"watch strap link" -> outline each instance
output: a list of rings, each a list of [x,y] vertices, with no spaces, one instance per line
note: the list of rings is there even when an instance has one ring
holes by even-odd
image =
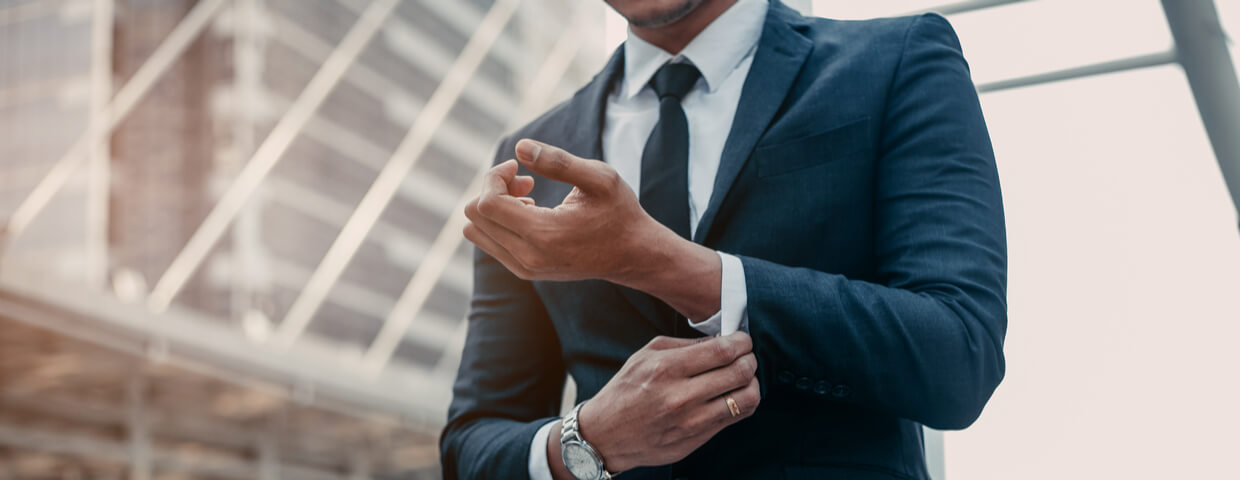
[[[576,443],[586,448],[594,456],[598,463],[601,474],[600,480],[609,480],[620,473],[610,473],[606,468],[601,456],[580,434],[579,429],[578,414],[585,402],[580,402],[561,420],[561,444],[562,448],[570,443]]]

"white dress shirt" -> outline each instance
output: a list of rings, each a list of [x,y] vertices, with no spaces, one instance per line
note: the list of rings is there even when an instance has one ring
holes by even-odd
[[[624,45],[624,74],[607,99],[602,145],[604,158],[634,191],[639,191],[643,149],[659,118],[659,99],[648,83],[660,67],[669,62],[688,62],[697,67],[702,77],[681,101],[689,127],[689,166],[688,170],[691,235],[696,232],[698,223],[710,200],[722,154],[762,30],[768,7],[767,0],[739,0],[701,32],[677,55],[670,54],[630,32]],[[689,322],[690,326],[707,335],[727,334],[740,330],[747,331],[747,296],[742,262],[734,256],[718,251],[722,266],[721,311],[699,323]],[[538,430],[532,442],[528,469],[533,480],[552,480],[545,448],[553,421]]]

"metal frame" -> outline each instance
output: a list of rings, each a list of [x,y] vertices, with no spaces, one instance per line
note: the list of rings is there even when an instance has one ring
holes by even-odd
[[[93,147],[106,139],[120,122],[130,113],[137,104],[207,26],[229,0],[203,0],[194,6],[159,46],[112,99],[105,111],[98,116],[107,120],[101,124],[92,122],[88,129],[53,166],[46,175],[16,209],[0,231],[0,253],[16,240],[70,178]]]
[[[1034,86],[1063,81],[1139,69],[1149,68],[1171,64],[1176,62],[1176,55],[1174,51],[1161,52],[1136,56],[1088,65],[985,83],[977,85],[978,93],[988,93],[1024,87]]]
[[[87,282],[103,286],[106,282],[108,259],[108,230],[110,190],[110,131],[108,135],[99,135],[90,146],[88,173],[89,184],[86,205],[87,216],[86,241]],[[114,17],[114,0],[94,0],[92,7],[91,72],[91,113],[90,124],[96,129],[105,128],[108,118],[108,104],[112,97],[112,68]]]
[[[488,163],[478,164],[476,175],[468,187],[460,194],[453,214],[445,224],[425,255],[423,265],[416,271],[387,317],[380,331],[366,353],[362,363],[367,375],[377,375],[388,363],[392,355],[414,320],[421,311],[432,290],[438,283],[452,256],[463,240],[461,232],[467,220],[462,213],[468,201],[474,197],[480,189]],[[565,31],[555,43],[543,64],[530,80],[526,95],[508,127],[514,128],[536,109],[546,104],[558,81],[567,69],[581,44],[578,38],[580,26],[586,23],[586,15],[592,10],[588,7],[577,7],[577,12],[569,23],[572,27]]]
[[[1240,85],[1228,47],[1228,38],[1220,22],[1214,0],[1162,0],[1165,15],[1176,43],[1177,58],[1185,73],[1235,209],[1240,213],[1240,120]]]
[[[193,312],[174,309],[156,315],[140,305],[124,304],[107,293],[74,290],[73,295],[65,295],[66,285],[35,272],[7,268],[0,272],[0,316],[31,324],[70,337],[163,362],[227,382],[352,416],[368,416],[377,411],[397,415],[410,425],[434,425],[441,421],[446,392],[429,392],[422,388],[431,377],[428,370],[408,368],[388,372],[372,381],[357,381],[356,364],[344,360],[339,351],[310,340],[299,342],[298,348],[281,355],[272,355],[243,340],[235,328]]]
[[[125,464],[131,460],[129,451],[123,442],[104,438],[9,426],[0,424],[0,446],[62,454],[75,457],[109,460]],[[254,479],[256,472],[260,471],[259,462],[249,461],[202,452],[189,456],[174,450],[164,450],[154,449],[150,456],[150,462],[159,465],[161,470],[180,472],[217,478]],[[288,464],[278,467],[287,478],[302,480],[347,480],[351,477],[337,473]],[[129,479],[142,479],[131,471]]]
[[[323,302],[332,286],[338,279],[396,193],[401,184],[430,144],[435,132],[446,117],[518,6],[521,0],[498,0],[493,5],[450,69],[445,75],[389,160],[362,199],[280,324],[273,341],[273,347],[286,349],[299,338]]]
[[[155,285],[148,299],[148,308],[157,313],[165,311],[175,296],[184,286],[234,219],[278,162],[311,117],[397,6],[399,0],[374,0],[359,17],[334,50],[311,79],[298,98],[271,131],[241,171]]]
[[[954,3],[946,4],[928,9],[920,10],[913,13],[919,13],[934,12],[943,15],[952,15],[971,12],[996,7],[1004,6],[1016,3],[1026,2],[1030,0],[966,0]]]

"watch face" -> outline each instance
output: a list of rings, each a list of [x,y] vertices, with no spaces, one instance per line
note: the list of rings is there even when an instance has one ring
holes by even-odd
[[[578,479],[583,480],[591,480],[599,478],[601,475],[600,466],[592,453],[587,450],[584,446],[574,443],[570,443],[563,446],[563,458],[565,465],[572,475]]]

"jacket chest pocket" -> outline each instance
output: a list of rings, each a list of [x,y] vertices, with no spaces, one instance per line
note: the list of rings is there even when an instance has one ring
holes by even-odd
[[[759,145],[754,152],[759,177],[768,177],[792,173],[853,156],[859,155],[872,148],[868,116],[814,134],[768,145]]]

